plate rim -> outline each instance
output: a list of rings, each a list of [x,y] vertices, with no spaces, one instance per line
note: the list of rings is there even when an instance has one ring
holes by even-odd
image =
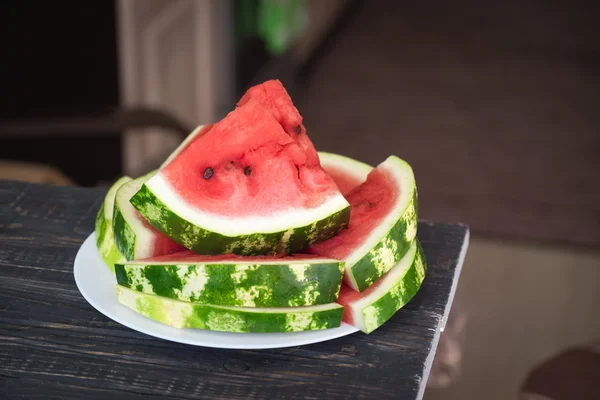
[[[128,328],[149,336],[173,342],[202,347],[213,348],[247,350],[284,348],[319,343],[332,340],[358,332],[357,328],[343,322],[341,327],[314,331],[279,333],[255,333],[221,332],[190,328],[178,329],[146,317],[118,303],[123,308],[130,311],[134,317],[133,322],[124,320],[112,312],[109,307],[102,304],[86,288],[83,258],[90,256],[93,250],[98,261],[93,264],[98,264],[109,273],[108,268],[101,259],[96,245],[95,232],[92,232],[83,242],[78,250],[73,263],[73,275],[78,290],[86,301],[96,310],[108,318]],[[273,345],[273,341],[265,340],[265,344],[244,345],[243,337],[248,335],[282,335],[295,335],[288,340]],[[149,326],[154,326],[164,329],[172,329],[176,332],[191,331],[200,336],[200,340],[192,340],[185,337],[163,334],[135,323],[135,316],[147,320]],[[201,335],[211,336],[221,334],[225,336],[234,335],[239,337],[235,342],[225,340],[220,344],[206,338],[202,344]],[[302,339],[302,334],[307,334],[308,338]],[[116,293],[113,288],[111,293]]]

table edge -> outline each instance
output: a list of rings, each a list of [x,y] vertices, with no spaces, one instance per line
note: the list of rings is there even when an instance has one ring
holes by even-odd
[[[454,271],[451,288],[448,299],[442,317],[438,323],[429,353],[426,359],[419,388],[419,392],[417,394],[416,400],[422,400],[424,395],[427,384],[430,374],[433,362],[439,342],[440,337],[445,328],[450,310],[454,299],[460,276],[470,241],[470,231],[467,227],[458,260]]]

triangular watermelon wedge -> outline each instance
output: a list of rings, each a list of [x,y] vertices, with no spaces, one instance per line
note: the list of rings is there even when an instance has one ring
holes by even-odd
[[[193,141],[153,177],[132,197],[131,202],[147,221],[166,235],[187,248],[201,254],[217,254],[232,253],[246,255],[293,253],[334,236],[347,225],[349,218],[349,205],[332,179],[313,158],[314,147],[310,141],[298,142],[297,138],[284,129],[281,121],[287,121],[273,115],[281,114],[276,96],[266,106],[264,100],[250,97],[205,133]]]

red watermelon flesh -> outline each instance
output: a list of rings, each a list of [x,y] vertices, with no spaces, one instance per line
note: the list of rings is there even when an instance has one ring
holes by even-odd
[[[307,153],[283,128],[271,112],[254,99],[250,98],[194,141],[164,168],[160,172],[178,196],[188,205],[204,212],[231,217],[268,215],[278,211],[316,207],[326,201],[330,196],[339,195],[337,187],[327,173],[317,164],[309,163]]]
[[[273,116],[281,125],[285,131],[300,147],[307,156],[306,164],[310,166],[319,164],[319,158],[313,144],[307,134],[302,122],[303,119],[283,85],[279,80],[270,80],[250,88],[238,102],[238,106],[245,105],[251,98],[257,101],[264,107],[271,112]]]
[[[378,227],[381,222],[388,214],[393,207],[400,192],[397,182],[388,170],[376,167],[368,176],[366,181],[344,195],[351,206],[351,214],[348,228],[342,231],[336,236],[317,244],[310,248],[310,253],[337,259],[344,259],[354,250],[362,245],[371,231]],[[341,171],[335,180],[338,186],[344,186],[351,183],[345,179],[351,178],[348,174]],[[332,174],[331,168],[327,171]]]
[[[329,166],[324,168],[329,175],[334,181],[338,187],[341,193],[346,197],[353,190],[357,187],[363,182],[358,176],[350,174],[342,168],[337,168],[333,166]]]

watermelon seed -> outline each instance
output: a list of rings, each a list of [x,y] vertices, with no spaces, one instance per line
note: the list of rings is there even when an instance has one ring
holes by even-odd
[[[252,170],[250,166],[246,166],[244,169],[244,172],[246,176],[249,176],[251,174]]]
[[[297,171],[298,179],[300,179],[300,173],[299,168],[297,165],[295,166]]]
[[[297,134],[301,134],[302,132],[302,128],[300,124],[296,126],[295,131]]]
[[[214,174],[214,170],[210,167],[206,168],[203,175],[204,177],[204,179],[210,179],[213,175]]]

